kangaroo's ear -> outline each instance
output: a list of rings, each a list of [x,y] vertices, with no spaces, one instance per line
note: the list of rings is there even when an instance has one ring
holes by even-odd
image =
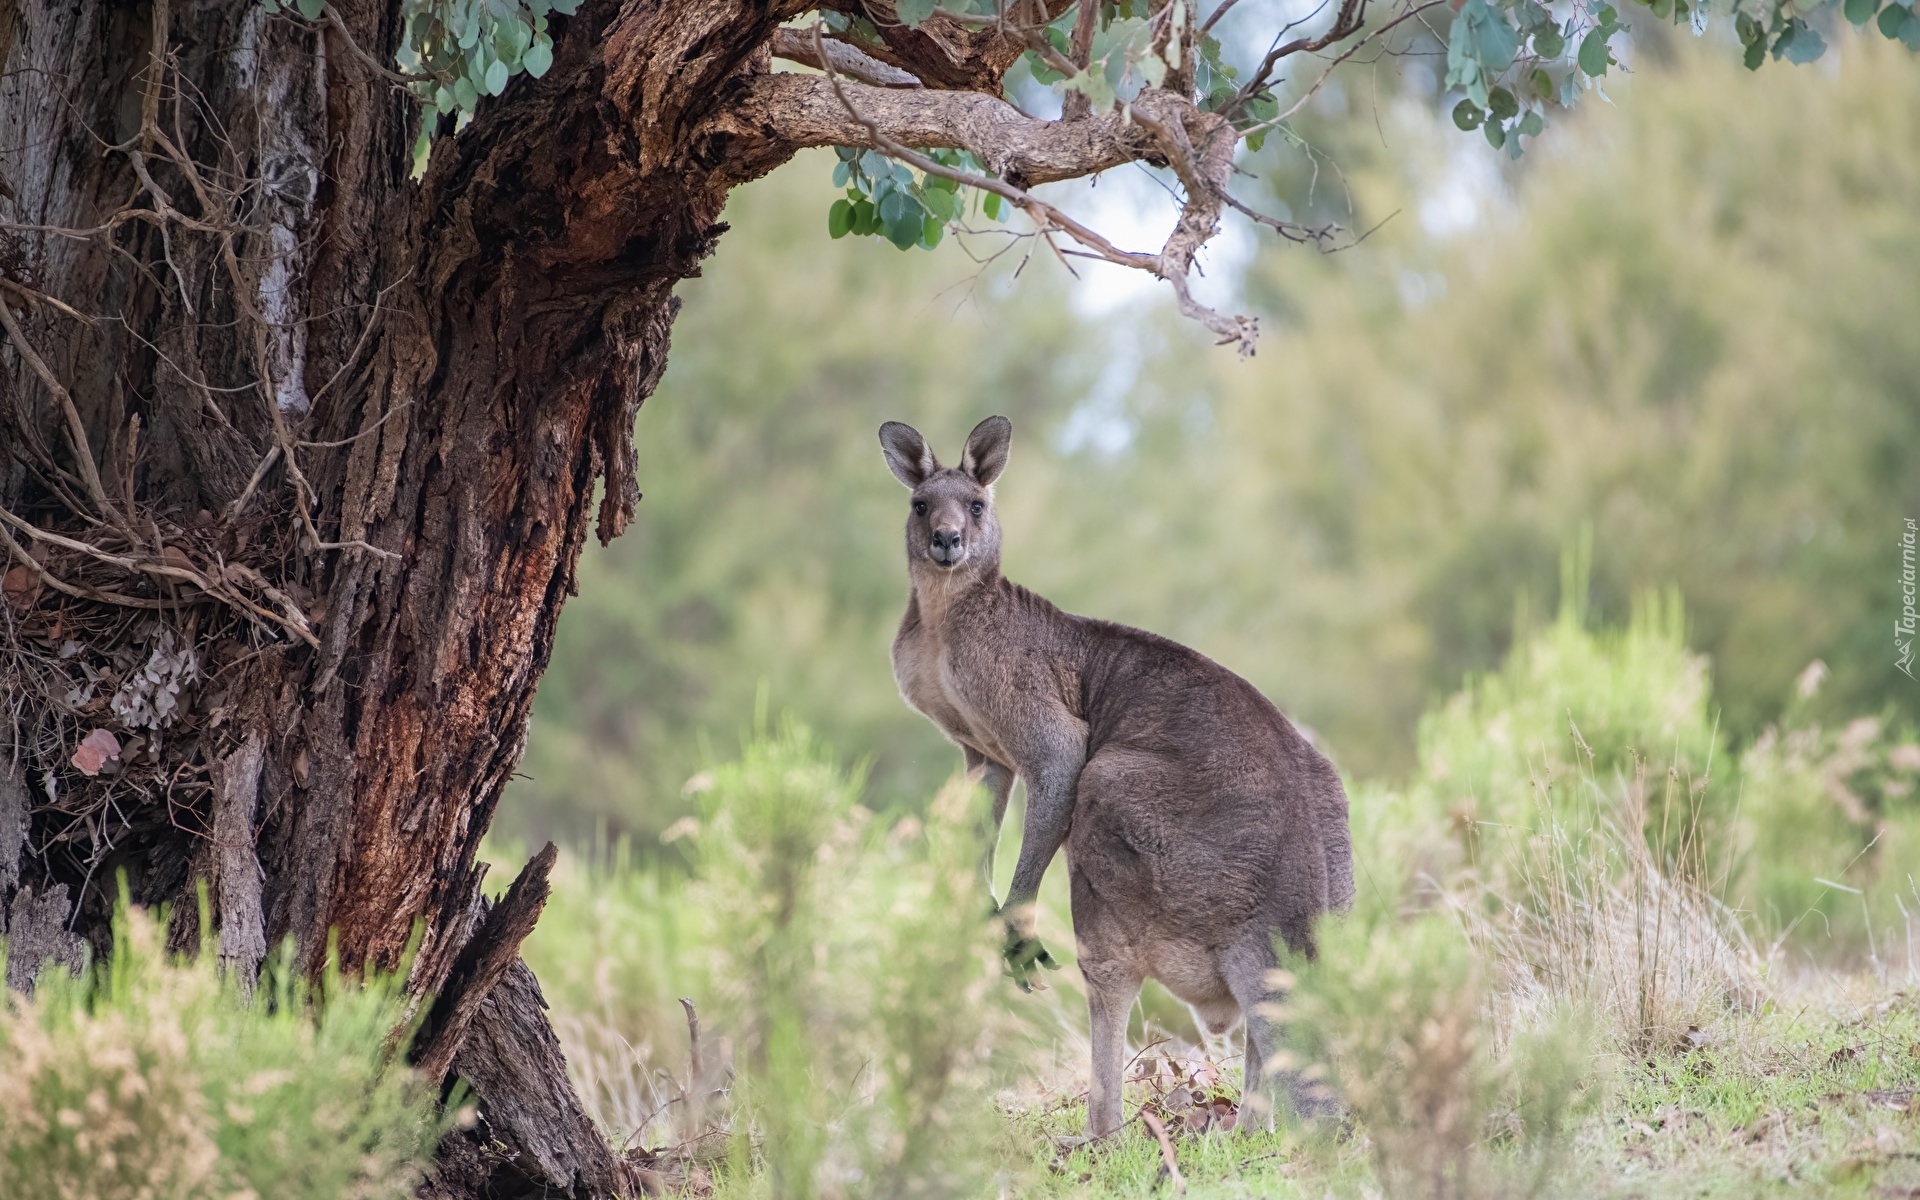
[[[1009,456],[1012,425],[1007,417],[995,415],[980,422],[969,435],[960,465],[961,470],[971,476],[982,486],[990,486],[1005,469]]]
[[[919,432],[906,424],[890,421],[880,427],[879,436],[885,458],[891,472],[901,483],[910,489],[915,488],[940,468],[939,463]]]

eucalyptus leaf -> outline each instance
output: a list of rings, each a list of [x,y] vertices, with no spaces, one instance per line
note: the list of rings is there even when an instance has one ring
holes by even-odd
[[[916,27],[931,16],[936,6],[935,0],[899,0],[896,4],[896,14],[901,22],[910,27]]]
[[[303,17],[310,21],[317,21],[322,15],[324,11],[324,0],[296,0],[298,9]]]
[[[1613,61],[1607,42],[1612,32],[1603,25],[1588,32],[1583,38],[1577,54],[1577,62],[1581,71],[1590,76],[1596,77],[1603,76]]]
[[[830,237],[837,239],[843,238],[851,231],[853,219],[853,205],[843,198],[837,201],[830,207],[828,225]]]
[[[459,108],[464,111],[471,112],[477,108],[478,93],[470,79],[464,74],[455,81],[452,89],[453,95]]]
[[[1879,8],[1880,0],[1845,0],[1843,10],[1845,18],[1851,23],[1857,26],[1863,26],[1872,20]]]
[[[1519,111],[1518,100],[1511,91],[1504,87],[1496,87],[1489,92],[1489,111],[1493,117],[1503,122],[1517,115]]]
[[[1543,59],[1553,60],[1559,58],[1565,51],[1565,37],[1557,27],[1549,26],[1537,31],[1533,38],[1534,52]]]
[[[1470,131],[1480,126],[1485,118],[1485,113],[1470,100],[1463,99],[1452,109],[1452,118],[1457,128],[1463,131]]]
[[[537,35],[533,43],[528,49],[523,59],[523,66],[529,75],[537,79],[543,77],[551,67],[553,59],[551,40],[546,34],[542,33]]]
[[[496,59],[487,69],[485,79],[487,94],[497,96],[503,92],[509,78],[509,70],[507,64],[503,61]]]

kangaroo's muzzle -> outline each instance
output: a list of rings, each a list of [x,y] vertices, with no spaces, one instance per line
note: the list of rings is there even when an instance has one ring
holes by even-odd
[[[930,556],[937,565],[950,568],[959,564],[965,556],[961,530],[936,530],[932,533]]]

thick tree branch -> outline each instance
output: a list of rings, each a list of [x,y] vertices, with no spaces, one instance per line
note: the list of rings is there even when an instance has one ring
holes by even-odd
[[[847,104],[836,96],[832,79],[808,75],[780,73],[747,78],[726,108],[709,122],[709,133],[749,134],[781,144],[786,151],[812,147],[873,144],[869,124],[887,139],[908,147],[965,149],[974,152],[992,172],[1016,188],[1085,176],[1138,160],[1159,161],[1154,141],[1143,129],[1127,124],[1121,113],[1071,123],[1035,120],[994,96],[968,92],[893,89],[843,82]]]

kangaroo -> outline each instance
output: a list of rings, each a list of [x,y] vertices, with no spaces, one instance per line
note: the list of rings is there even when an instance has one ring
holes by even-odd
[[[1092,1051],[1088,1133],[1099,1138],[1122,1125],[1122,1076],[1128,1013],[1144,979],[1156,979],[1190,1006],[1201,1025],[1217,1036],[1246,1021],[1244,1071],[1250,1118],[1261,1115],[1263,1062],[1278,1031],[1262,1010],[1276,962],[1275,932],[1296,952],[1312,954],[1312,924],[1319,913],[1346,908],[1354,895],[1347,800],[1336,770],[1259,691],[1232,672],[1185,646],[1141,630],[1067,613],[1000,574],[1001,533],[991,488],[1008,463],[1012,424],[994,415],[972,430],[957,467],[942,467],[918,431],[894,421],[878,432],[890,472],[912,492],[905,534],[911,594],[891,652],[901,696],[961,748],[968,773],[989,789],[997,831],[1015,779],[1025,781],[1028,800],[1017,867],[1000,912],[1008,925],[1008,956],[1016,968],[1052,962],[1034,935],[1037,890],[1057,850],[1066,847],[1079,966],[1087,985]]]

